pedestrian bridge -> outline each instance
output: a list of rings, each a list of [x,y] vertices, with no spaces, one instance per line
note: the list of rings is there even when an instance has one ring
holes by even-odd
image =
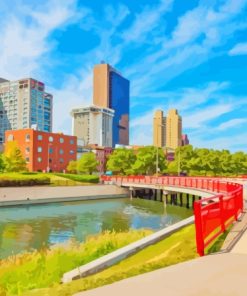
[[[240,215],[243,211],[243,185],[233,181],[219,178],[199,177],[176,177],[164,176],[160,177],[144,176],[102,176],[101,181],[106,184],[115,184],[122,187],[127,187],[130,189],[131,195],[134,188],[150,188],[158,190],[163,190],[163,194],[168,194],[172,192],[177,192],[190,194],[200,196],[199,200],[193,199],[193,204],[195,220],[196,235],[197,251],[201,257],[204,255],[204,249],[231,225]]]

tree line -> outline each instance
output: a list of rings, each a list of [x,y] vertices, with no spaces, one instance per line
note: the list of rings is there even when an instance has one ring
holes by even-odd
[[[170,174],[172,175],[182,173],[192,176],[230,176],[247,175],[247,154],[243,152],[238,152],[232,153],[228,150],[218,150],[203,148],[195,148],[191,145],[176,148],[174,160],[170,162],[166,161],[166,156],[161,148],[157,148],[153,146],[148,146],[141,148],[136,152],[134,150],[122,148],[116,149],[114,151],[109,157],[106,168],[116,174],[127,175],[136,175],[140,174],[145,175],[152,175],[156,173],[157,169],[157,150],[158,152],[158,170],[159,174]]]

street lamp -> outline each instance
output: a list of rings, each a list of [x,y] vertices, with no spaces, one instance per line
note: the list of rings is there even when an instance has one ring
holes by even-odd
[[[181,164],[181,158],[180,149],[180,145],[178,148],[178,176],[180,176]]]
[[[47,171],[49,174],[50,170],[50,146],[53,144],[49,143],[48,144],[48,162]]]

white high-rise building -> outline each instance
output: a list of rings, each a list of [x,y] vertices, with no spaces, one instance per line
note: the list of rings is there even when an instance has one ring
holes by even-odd
[[[6,130],[15,130],[19,129],[30,128],[35,125],[39,131],[52,132],[52,106],[53,96],[50,94],[45,92],[45,84],[31,78],[24,79],[13,81],[8,81],[4,79],[0,79],[0,143],[4,143],[4,135]]]
[[[104,108],[95,106],[89,106],[89,107],[73,109],[71,113],[72,117],[73,117],[72,122],[72,135],[77,136],[79,141],[82,141],[83,145],[85,146],[89,144],[96,144],[100,146],[107,147],[112,147],[112,130],[113,122],[114,110],[108,108]]]

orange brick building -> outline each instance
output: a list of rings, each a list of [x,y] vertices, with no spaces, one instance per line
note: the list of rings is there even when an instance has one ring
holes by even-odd
[[[60,133],[52,133],[40,131],[32,129],[23,129],[19,130],[10,130],[5,132],[5,143],[12,141],[15,141],[20,149],[25,160],[26,160],[28,169],[30,171],[46,171],[61,172],[65,170],[68,164],[71,160],[76,160],[77,142],[77,137],[65,135]]]

